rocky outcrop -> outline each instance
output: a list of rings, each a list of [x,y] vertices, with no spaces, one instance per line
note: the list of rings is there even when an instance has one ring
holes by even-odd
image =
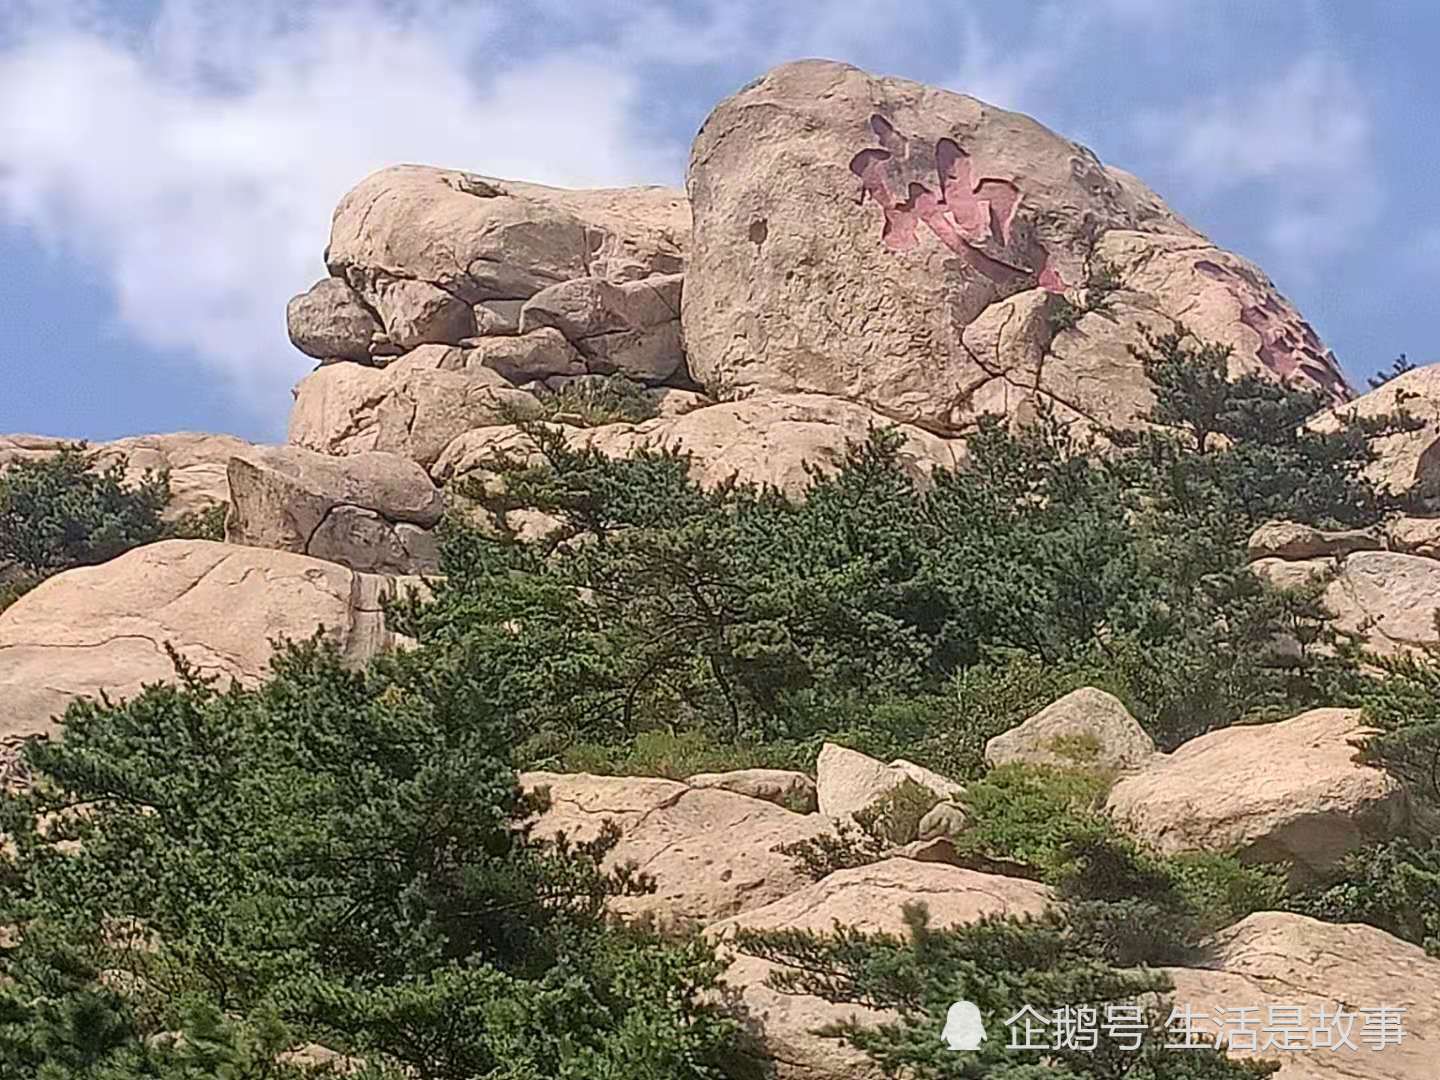
[[[687,179],[695,226],[681,315],[691,371],[711,394],[728,400],[761,391],[834,395],[939,433],[964,433],[987,411],[1022,418],[1042,403],[1094,425],[1134,425],[1152,398],[1141,366],[1129,350],[1142,329],[1171,329],[1181,319],[1196,332],[1234,348],[1232,367],[1316,387],[1340,400],[1349,396],[1333,355],[1257,267],[1205,240],[1135,178],[1103,165],[1091,152],[1029,120],[968,97],[826,61],[809,60],[780,66],[716,107],[694,141]]]
[[[295,552],[334,562],[359,571],[399,574],[435,573],[438,568],[438,550],[432,531],[444,511],[443,498],[423,468],[407,458],[376,451],[334,458],[295,446],[255,448],[247,457],[231,458],[228,471],[231,506],[225,528],[228,543]]]
[[[126,483],[134,485],[147,471],[169,473],[171,500],[161,514],[167,520],[174,520],[227,502],[229,497],[225,470],[231,457],[248,455],[253,445],[231,435],[187,432],[174,433],[133,436],[111,441],[87,444],[86,449],[94,458],[96,468],[106,468],[124,459]],[[38,460],[53,455],[75,441],[41,436],[0,436],[0,468],[13,462]]]
[[[1050,904],[1050,892],[1038,883],[906,858],[892,858],[863,867],[837,872],[774,903],[712,925],[705,936],[725,943],[737,929],[832,931],[836,923],[869,932],[904,934],[903,904],[923,901],[929,910],[930,925],[938,929],[967,924],[987,915],[1037,915]],[[757,1026],[767,1054],[773,1061],[777,1080],[877,1080],[884,1075],[868,1058],[841,1040],[815,1035],[816,1029],[854,1017],[860,1023],[880,1023],[895,1017],[875,1009],[831,1003],[811,995],[782,993],[765,984],[775,969],[770,962],[753,956],[735,955],[723,978],[736,991],[746,1017]]]
[[[42,583],[0,615],[0,734],[34,734],[53,730],[52,719],[78,697],[130,698],[148,684],[173,680],[175,672],[165,646],[170,645],[201,674],[252,684],[266,673],[274,639],[308,639],[321,627],[349,661],[362,662],[400,641],[384,628],[381,595],[397,587],[394,579],[357,573],[336,564],[289,553],[200,541],[169,541],[135,549],[105,564],[67,571]]]
[[[1279,723],[1231,726],[1193,739],[1168,755],[1156,755],[1139,772],[1121,779],[1111,790],[1105,809],[1121,827],[1162,853],[1235,851],[1243,861],[1286,863],[1296,884],[1312,880],[1335,868],[1345,855],[1367,843],[1383,841],[1404,833],[1410,825],[1405,791],[1385,771],[1356,763],[1356,743],[1372,730],[1363,726],[1358,709],[1314,709]]]
[[[1286,521],[1273,521],[1264,524],[1249,537],[1247,544],[1247,555],[1253,561],[1266,558],[1278,558],[1286,560],[1300,560],[1341,557],[1360,551],[1380,550],[1386,545],[1378,531],[1365,529],[1323,530],[1309,525]]]
[[[637,424],[609,424],[591,428],[566,428],[571,445],[589,446],[617,458],[642,447],[683,450],[691,456],[691,475],[707,489],[729,480],[772,485],[793,496],[801,495],[813,482],[808,468],[831,473],[843,463],[850,444],[864,441],[873,429],[897,426],[862,406],[819,395],[767,396],[696,409],[674,417],[662,417]],[[497,446],[505,446],[516,452],[532,453],[531,444],[512,428],[494,427],[462,434],[441,453],[432,474],[440,484],[484,468]],[[920,429],[899,424],[901,465],[913,478],[923,481],[936,466],[954,468],[961,448]]]
[[[1065,695],[1019,725],[987,741],[984,759],[993,766],[1017,762],[1034,765],[1129,770],[1143,766],[1155,752],[1154,741],[1116,697],[1093,687],[1083,687]]]
[[[288,316],[292,342],[317,359],[376,363],[424,344],[472,345],[545,327],[556,329],[568,347],[562,351],[547,344],[543,360],[527,349],[519,364],[504,356],[493,366],[516,383],[550,374],[623,373],[649,384],[688,383],[679,323],[681,277],[690,228],[688,203],[681,194],[661,187],[567,190],[415,165],[400,165],[371,174],[343,198],[335,213],[326,258],[331,277],[291,301]]]
[[[831,825],[818,815],[795,813],[769,801],[718,788],[698,788],[681,781],[537,772],[521,774],[521,785],[528,789],[548,788],[552,806],[534,822],[534,835],[545,838],[562,832],[574,842],[597,837],[604,822],[613,821],[620,831],[620,841],[604,860],[606,868],[631,863],[656,880],[654,894],[612,899],[611,910],[626,917],[651,916],[663,924],[704,924],[770,903],[800,889],[807,881],[792,859],[774,850],[777,845],[792,844],[828,833]]]
[[[1393,495],[1410,497],[1426,507],[1428,512],[1440,508],[1440,365],[1428,365],[1403,373],[1350,403],[1327,410],[1310,420],[1310,426],[1319,431],[1337,431],[1344,419],[1350,418],[1384,424],[1388,418],[1407,418],[1404,423],[1386,425],[1392,430],[1368,440],[1377,457],[1364,471],[1367,478]]]
[[[297,385],[289,426],[289,443],[324,454],[345,455],[374,450],[399,454],[429,467],[453,439],[473,429],[539,416],[542,407],[532,395],[514,388],[504,377],[455,346],[429,345],[411,351],[382,370],[354,364],[338,364],[321,367]]]
[[[1265,912],[1253,914],[1218,935],[1201,968],[1163,968],[1174,984],[1173,1001],[1199,1018],[1196,1031],[1226,1039],[1231,1056],[1269,1058],[1282,1064],[1274,1080],[1431,1080],[1440,1051],[1440,960],[1369,925],[1331,925],[1299,915]],[[1379,1040],[1381,1009],[1390,1009],[1403,1037],[1383,1045]],[[1271,1029],[1293,1049],[1279,1049],[1269,1041]]]
[[[805,774],[788,770],[761,768],[752,768],[724,772],[694,774],[684,782],[691,787],[723,790],[773,803],[797,813],[812,813],[819,809],[815,782]]]
[[[918,765],[899,759],[886,764],[857,751],[827,741],[822,747],[816,765],[818,802],[820,814],[837,819],[846,818],[871,806],[888,793],[909,781],[929,790],[941,801],[963,796],[963,786]]]

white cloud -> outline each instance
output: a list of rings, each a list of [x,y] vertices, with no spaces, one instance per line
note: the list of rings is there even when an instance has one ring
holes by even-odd
[[[1337,255],[1359,242],[1379,218],[1383,193],[1375,167],[1370,102],[1345,63],[1330,54],[1314,53],[1303,56],[1271,80],[1186,103],[1171,111],[1145,113],[1139,121],[1141,135],[1161,155],[1172,174],[1198,196],[1210,199],[1248,193],[1262,200],[1269,222],[1263,238],[1277,255],[1301,272],[1316,259]]]
[[[365,0],[326,5],[297,17],[283,3],[247,5],[244,13],[171,0],[154,23],[140,31],[54,18],[0,51],[0,214],[28,227],[47,245],[100,269],[113,286],[123,329],[147,346],[194,356],[231,381],[250,406],[270,418],[285,413],[288,386],[310,363],[289,346],[284,329],[284,302],[319,276],[330,213],[341,195],[369,171],[398,160],[434,163],[564,185],[584,185],[676,179],[683,147],[656,146],[628,123],[638,80],[617,58],[566,48],[510,64],[494,44],[494,13],[474,5],[413,2],[404,11]]]

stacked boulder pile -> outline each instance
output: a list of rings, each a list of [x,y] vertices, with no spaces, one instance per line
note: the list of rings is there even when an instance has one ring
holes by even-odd
[[[384,626],[383,601],[438,570],[435,529],[461,481],[484,477],[494,453],[538,454],[522,421],[546,421],[570,443],[618,456],[646,446],[685,449],[703,485],[739,478],[797,493],[875,426],[896,429],[903,463],[917,479],[964,460],[966,438],[987,415],[1018,425],[1050,412],[1095,435],[1143,425],[1153,397],[1135,348],[1147,333],[1181,328],[1230,347],[1231,375],[1256,374],[1321,391],[1333,404],[1313,424],[1407,408],[1419,424],[1382,440],[1375,478],[1440,502],[1440,369],[1417,369],[1354,402],[1331,352],[1258,267],[1192,230],[1140,181],[1034,121],[963,95],[809,60],[778,68],[717,106],[694,141],[686,187],[565,190],[420,165],[392,166],[364,179],[337,207],[324,261],[329,275],[288,305],[290,339],[318,365],[296,388],[286,446],[257,446],[225,435],[149,435],[97,446],[99,460],[170,471],[175,514],[226,506],[225,541],[168,541],[47,580],[0,615],[0,744],[54,730],[54,717],[79,696],[128,697],[173,675],[167,645],[204,673],[252,684],[265,677],[273,639],[325,632],[354,664],[406,643]],[[765,769],[673,780],[528,773],[522,782],[551,790],[552,806],[535,830],[584,840],[609,818],[622,830],[611,861],[636,861],[657,878],[657,893],[616,902],[616,915],[682,921],[723,942],[740,926],[900,930],[902,901],[926,898],[937,926],[1043,910],[1054,898],[1037,882],[955,865],[951,839],[966,828],[965,788],[908,761],[880,762],[838,745],[824,748],[814,777]],[[1296,885],[1314,879],[1359,845],[1404,834],[1412,825],[1404,791],[1351,759],[1364,730],[1351,710],[1320,709],[1274,724],[1217,731],[1162,755],[1117,700],[1085,688],[991,742],[988,761],[1054,764],[1056,740],[1086,739],[1117,777],[1104,810],[1123,828],[1162,852],[1225,851],[1287,866]],[[1292,1057],[1281,1078],[1434,1077],[1440,1042],[1440,962],[1377,930],[1262,912],[1223,933],[1205,967],[1171,972],[1182,996],[1250,1005],[1359,996],[1409,1008],[1406,1045],[1356,1071],[1346,1054]],[[1320,575],[1342,626],[1384,652],[1421,648],[1440,608],[1440,519],[1405,518],[1372,532],[1323,533],[1277,521],[1251,540],[1254,571],[1285,583]],[[875,1075],[861,1057],[813,1029],[850,1011],[765,986],[766,963],[737,955],[729,976],[760,1025],[780,1080],[848,1080]],[[825,837],[888,792],[911,783],[938,798],[911,841],[870,864],[808,881],[777,848]],[[602,379],[649,403],[650,419],[586,423],[555,404]],[[0,465],[57,453],[59,440],[0,436]]]

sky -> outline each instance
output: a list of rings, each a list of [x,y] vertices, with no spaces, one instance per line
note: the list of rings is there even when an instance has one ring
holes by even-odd
[[[1440,277],[1439,110],[1440,5],[1430,0],[1258,3],[1254,0],[906,0],[499,0],[0,0],[0,430],[97,439],[150,431],[221,430],[260,440],[283,440],[291,386],[312,367],[286,340],[284,303],[322,276],[330,214],[343,193],[375,168],[407,160],[565,186],[681,183],[691,137],[715,104],[775,64],[816,55],[953,89],[1029,114],[1145,180],[1194,226],[1261,265],[1331,344],[1356,387],[1404,351],[1413,363],[1438,360],[1432,303]]]

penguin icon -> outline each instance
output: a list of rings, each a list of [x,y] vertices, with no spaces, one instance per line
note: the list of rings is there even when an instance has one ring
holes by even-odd
[[[962,1000],[956,1002],[949,1007],[941,1036],[942,1041],[953,1051],[970,1051],[978,1049],[985,1037],[982,1015],[974,1003]]]

